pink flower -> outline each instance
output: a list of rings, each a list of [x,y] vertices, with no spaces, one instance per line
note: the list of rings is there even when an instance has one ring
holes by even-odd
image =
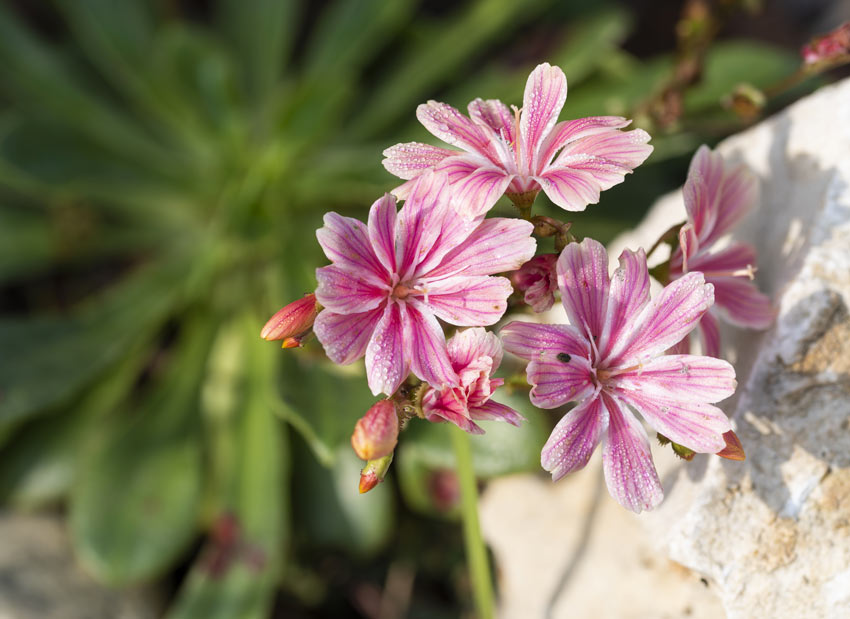
[[[588,204],[598,202],[600,192],[622,182],[624,177],[647,158],[653,148],[646,144],[651,137],[642,130],[620,132],[632,121],[614,116],[591,117],[556,123],[567,96],[566,78],[560,68],[544,63],[535,68],[528,78],[522,108],[513,112],[501,101],[476,99],[468,105],[469,118],[447,104],[431,101],[417,107],[417,119],[435,136],[463,151],[450,150],[421,143],[398,144],[385,150],[384,166],[391,173],[403,179],[414,179],[425,170],[432,169],[447,173],[471,216],[484,214],[504,192],[519,206],[530,207],[541,188],[555,204],[569,211],[582,211]],[[402,197],[410,190],[407,182],[392,193]]]
[[[607,253],[599,242],[587,238],[580,244],[572,243],[563,250],[557,265],[559,289],[571,325],[548,325],[513,322],[501,329],[505,349],[529,361],[527,371],[532,403],[540,408],[553,409],[572,401],[579,403],[560,420],[541,452],[541,464],[556,479],[585,466],[599,441],[603,442],[603,466],[609,491],[620,504],[635,512],[656,507],[663,495],[644,428],[628,408],[638,411],[652,427],[671,440],[700,453],[717,453],[727,445],[723,435],[732,428],[724,413],[710,404],[731,396],[736,386],[734,369],[725,361],[703,356],[662,354],[691,331],[713,302],[713,290],[700,273],[691,273],[668,285],[652,303],[649,298],[649,278],[644,251],[621,253],[620,266],[609,278]]]
[[[512,277],[515,287],[524,294],[524,302],[532,307],[533,311],[538,313],[546,311],[553,306],[555,299],[554,293],[557,288],[557,284],[555,267],[558,258],[557,254],[541,254],[526,262]]]
[[[814,64],[826,61],[837,61],[846,57],[850,52],[850,22],[846,22],[835,29],[824,35],[815,38],[801,49],[801,54],[806,64]]]
[[[401,211],[397,213],[395,199],[389,194],[376,201],[370,209],[368,224],[330,212],[324,217],[325,226],[316,233],[320,244],[333,265],[317,269],[316,299],[325,308],[316,319],[313,329],[330,359],[339,364],[350,364],[365,354],[368,382],[373,393],[393,394],[410,372],[436,387],[459,384],[447,352],[445,337],[437,318],[458,326],[490,325],[498,321],[506,310],[506,300],[513,290],[508,279],[489,275],[516,269],[533,255],[536,247],[530,222],[502,218],[468,220],[458,215],[446,174],[429,173],[417,179]]]
[[[700,271],[707,282],[714,285],[715,306],[723,311],[728,321],[739,326],[760,329],[770,325],[774,317],[769,298],[758,290],[753,282],[756,260],[754,247],[741,243],[734,243],[716,251],[717,242],[741,220],[758,200],[758,186],[755,177],[743,166],[729,167],[724,165],[722,156],[703,145],[694,156],[683,191],[688,220],[679,233],[680,245],[670,258],[670,280],[679,279],[689,272]],[[710,312],[704,315],[700,323],[705,354],[717,357],[720,353],[719,332],[716,317]],[[687,340],[683,340],[676,352],[687,352],[689,348]]]
[[[502,357],[501,343],[495,334],[487,332],[481,327],[458,332],[448,342],[448,353],[453,367],[459,378],[459,386],[427,389],[422,401],[422,408],[428,421],[446,420],[473,434],[483,434],[484,430],[473,421],[478,420],[502,420],[516,426],[523,420],[522,416],[508,406],[490,400],[494,390],[505,383],[503,379],[492,379],[491,375],[499,367]]]

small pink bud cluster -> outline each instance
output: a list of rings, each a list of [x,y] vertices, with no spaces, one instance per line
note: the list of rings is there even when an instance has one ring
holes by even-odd
[[[826,61],[831,61],[836,60],[843,56],[850,54],[850,22],[846,22],[837,28],[826,34],[815,38],[807,44],[801,50],[801,54],[805,63],[809,65]]]
[[[397,442],[399,430],[399,422],[395,403],[390,400],[386,399],[374,404],[369,410],[357,423],[351,438],[352,447],[359,458],[367,462],[362,470],[359,486],[360,493],[367,492],[376,486],[383,480],[390,465]]]

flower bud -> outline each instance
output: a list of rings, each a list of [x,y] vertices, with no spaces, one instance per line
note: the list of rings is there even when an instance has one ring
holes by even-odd
[[[543,254],[535,257],[523,264],[513,276],[513,282],[517,289],[524,294],[524,301],[537,313],[548,310],[553,306],[555,299],[554,293],[557,289],[556,266],[558,256],[554,254]]]
[[[815,38],[802,48],[801,54],[806,65],[810,65],[825,62],[839,62],[844,57],[850,54],[850,22],[846,22],[832,31],[824,35]]]
[[[310,293],[280,309],[275,315],[270,318],[261,331],[261,337],[267,341],[284,340],[283,348],[299,347],[302,339],[311,329],[319,310],[315,295]]]
[[[370,461],[392,454],[397,442],[399,427],[395,404],[389,400],[381,400],[372,406],[366,414],[357,423],[351,438],[351,443],[357,456],[363,460]]]
[[[373,460],[368,461],[362,470],[359,485],[359,492],[362,494],[368,492],[384,480],[394,456],[391,452],[389,455]]]

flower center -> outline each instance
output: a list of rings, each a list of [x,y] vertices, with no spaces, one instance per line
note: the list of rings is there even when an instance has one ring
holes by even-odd
[[[396,285],[393,289],[391,294],[394,298],[399,299],[405,299],[415,290],[402,283]]]

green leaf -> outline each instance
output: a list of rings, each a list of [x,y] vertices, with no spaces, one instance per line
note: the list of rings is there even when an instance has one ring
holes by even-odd
[[[183,553],[193,539],[201,501],[202,477],[202,450],[198,413],[198,393],[213,326],[205,319],[201,318],[184,327],[177,349],[161,381],[156,381],[136,411],[123,411],[111,419],[86,448],[87,454],[71,496],[70,523],[73,543],[82,563],[100,580],[113,585],[138,583],[161,574]]]
[[[299,4],[291,0],[217,0],[217,21],[239,61],[247,88],[257,102],[262,102],[279,80],[298,31],[299,19]]]
[[[211,438],[210,454],[215,480],[212,512],[213,528],[232,525],[236,532],[236,540],[230,544],[212,536],[182,587],[175,605],[167,616],[171,618],[262,618],[268,616],[275,592],[289,535],[288,446],[283,425],[274,418],[263,395],[271,380],[274,365],[273,350],[256,337],[255,320],[245,318],[234,322],[220,332],[210,357],[210,366],[202,396]]]
[[[137,341],[143,341],[157,330],[179,298],[181,269],[172,262],[145,267],[120,285],[115,287],[96,305],[83,308],[69,318],[8,319],[0,320],[0,350],[16,351],[15,355],[6,354],[0,358],[0,423],[16,421],[66,401],[76,394],[119,358]]]

